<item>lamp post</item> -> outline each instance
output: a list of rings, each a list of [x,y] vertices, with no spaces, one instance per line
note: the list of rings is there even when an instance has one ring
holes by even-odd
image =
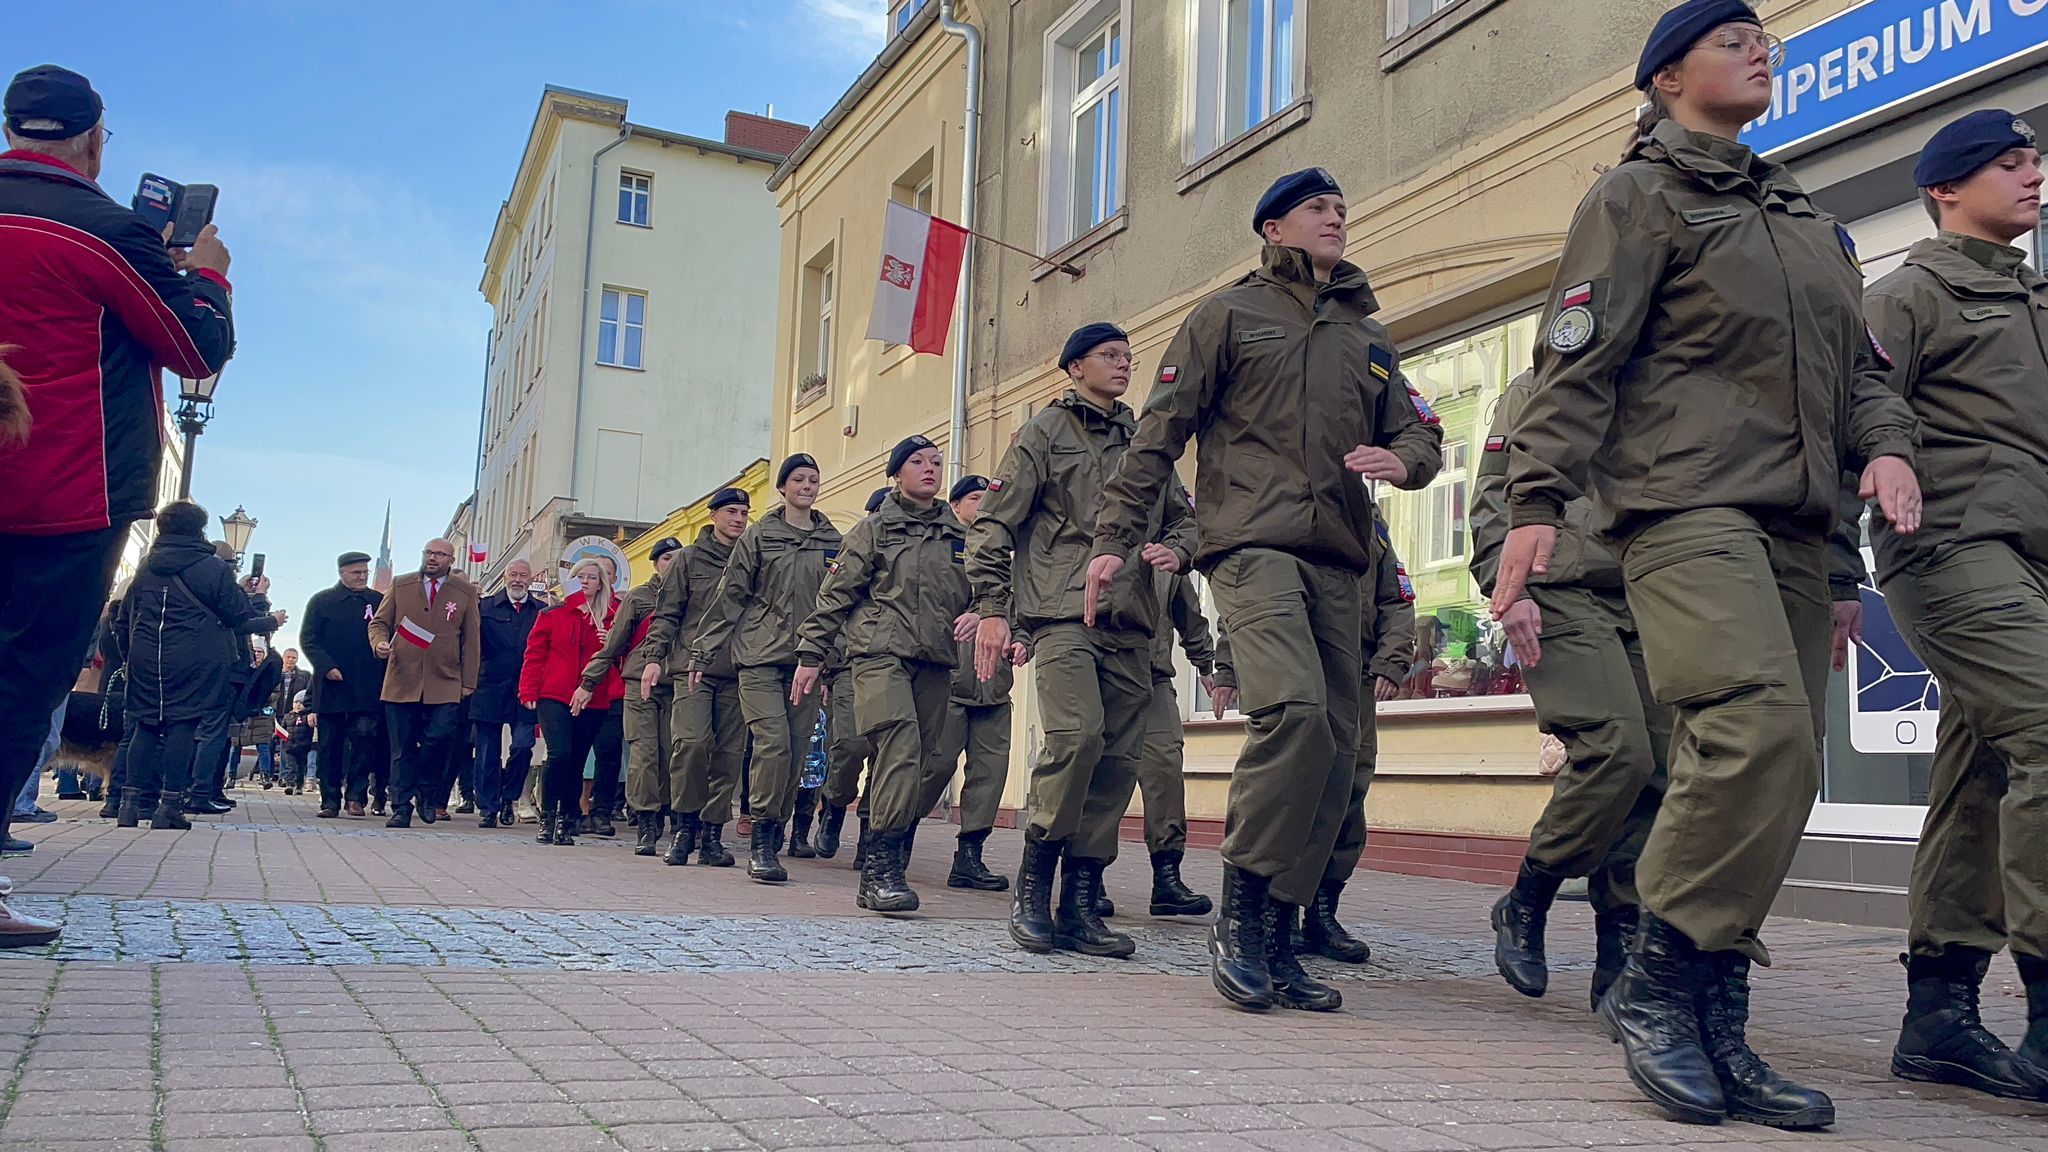
[[[243,507],[239,505],[230,516],[220,518],[225,540],[234,552],[236,566],[239,571],[240,561],[258,521],[248,515]]]
[[[179,498],[189,498],[191,492],[196,438],[203,433],[206,424],[213,416],[213,397],[221,375],[216,373],[200,380],[181,379],[180,405],[176,415],[183,438],[183,466],[180,477]]]

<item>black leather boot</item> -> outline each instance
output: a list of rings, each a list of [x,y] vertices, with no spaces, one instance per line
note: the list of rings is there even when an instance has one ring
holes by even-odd
[[[872,836],[869,819],[864,811],[859,818],[859,834],[857,842],[856,854],[853,863],[854,867],[858,869],[864,868],[869,850]]]
[[[1717,1124],[1728,1115],[1726,1101],[1714,1067],[1703,1047],[1693,993],[1705,976],[1703,958],[1692,941],[1672,925],[1645,911],[1622,973],[1599,1007],[1598,1018],[1609,1037],[1623,1046],[1627,1072],[1640,1091],[1682,1123]]]
[[[398,803],[392,805],[391,816],[386,820],[385,828],[410,828],[412,820],[412,809],[408,804]]]
[[[664,856],[664,863],[671,866],[683,866],[689,864],[692,853],[696,851],[700,834],[699,819],[695,813],[674,817],[674,833],[673,838]]]
[[[1512,987],[1526,996],[1541,997],[1547,989],[1548,974],[1544,940],[1547,915],[1563,878],[1525,858],[1521,864],[1515,885],[1492,907],[1491,922],[1496,934],[1495,962],[1498,971]]]
[[[918,895],[907,883],[906,874],[910,833],[904,830],[892,832],[876,832],[871,835],[868,864],[863,873],[862,905],[872,911],[887,913],[905,913],[917,910],[920,902]]]
[[[2048,960],[2014,952],[2014,960],[2026,989],[2029,1011],[2029,1026],[2020,1051],[2021,1057],[2048,1080]]]
[[[192,826],[182,810],[183,805],[173,798],[162,798],[150,819],[153,830],[189,830]]]
[[[1370,958],[1370,946],[1351,934],[1337,918],[1336,911],[1344,886],[1341,881],[1325,880],[1319,886],[1313,902],[1302,911],[1302,950],[1342,963],[1365,964]]]
[[[574,833],[581,821],[572,808],[557,813],[555,824],[555,833],[552,843],[557,846],[574,846]]]
[[[986,867],[982,857],[982,850],[988,835],[988,829],[977,832],[960,834],[957,840],[956,852],[947,881],[948,887],[989,891],[1006,891],[1009,887],[1009,879],[994,873]]]
[[[825,859],[835,858],[840,845],[840,838],[846,814],[846,807],[827,804],[823,805],[818,817],[815,849],[817,857]]]
[[[123,788],[116,812],[117,827],[130,828],[138,827],[142,817],[140,791],[136,788]]]
[[[716,867],[734,867],[737,861],[722,843],[723,823],[700,823],[699,842],[699,862],[704,865]]]
[[[1209,933],[1212,984],[1226,1000],[1243,1009],[1259,1011],[1272,1007],[1277,1001],[1268,959],[1269,879],[1226,864],[1221,906]]]
[[[634,855],[648,857],[657,856],[661,827],[659,812],[637,812],[635,816],[637,833]]]
[[[540,813],[540,820],[541,828],[535,838],[536,843],[543,845],[553,845],[555,838],[558,817],[555,809],[551,807],[543,807]]]
[[[1113,901],[1107,896],[1103,881],[1102,873],[1098,872],[1094,878],[1095,898],[1095,912],[1098,917],[1105,920],[1112,918],[1117,914]]]
[[[1995,1096],[2048,1102],[2048,1071],[2011,1049],[1985,1027],[1979,1015],[1979,990],[1991,956],[1982,950],[1950,946],[1942,956],[1901,956],[1908,972],[1908,1004],[1891,1062],[1891,1072],[1902,1079],[1958,1085]]]
[[[777,846],[780,834],[779,822],[767,819],[757,819],[753,821],[750,837],[750,857],[748,867],[748,878],[765,883],[780,883],[788,880],[788,874],[777,858]]]
[[[1639,909],[1632,904],[1612,908],[1596,908],[1595,917],[1596,941],[1596,964],[1592,977],[1590,1000],[1592,1009],[1597,1011],[1600,1003],[1619,975],[1625,963],[1629,945],[1636,933],[1639,923]]]
[[[118,819],[122,793],[127,789],[116,789],[108,788],[104,797],[105,801],[98,814],[102,819]]]
[[[818,789],[798,789],[794,814],[790,825],[788,855],[793,858],[802,859],[816,858],[818,854],[811,842],[811,832],[818,793]]]
[[[1057,947],[1051,908],[1053,873],[1059,862],[1063,843],[1044,841],[1035,830],[1027,830],[1009,925],[1010,938],[1020,947],[1033,953],[1049,953]]]
[[[1745,1032],[1750,1003],[1749,958],[1733,950],[1705,955],[1703,976],[1695,997],[1702,1042],[1718,1076],[1729,1118],[1781,1129],[1815,1129],[1833,1125],[1836,1111],[1828,1095],[1785,1080],[1747,1046]]]
[[[1206,915],[1214,909],[1209,897],[1191,891],[1183,881],[1179,869],[1184,856],[1181,850],[1165,850],[1151,853],[1153,880],[1149,911],[1155,917]]]
[[[1325,1012],[1338,1010],[1342,1005],[1342,996],[1335,988],[1314,979],[1300,966],[1295,948],[1295,926],[1302,914],[1299,907],[1272,899],[1267,906],[1269,918],[1267,964],[1276,1004],[1281,1007],[1301,1010]]]
[[[1092,956],[1125,959],[1136,951],[1132,937],[1111,931],[1102,921],[1096,908],[1101,874],[1107,862],[1099,859],[1079,859],[1068,855],[1061,864],[1060,895],[1053,925],[1055,947]]]
[[[616,828],[611,819],[609,811],[599,811],[595,810],[585,819],[585,831],[592,835],[603,837],[615,837],[617,833]]]

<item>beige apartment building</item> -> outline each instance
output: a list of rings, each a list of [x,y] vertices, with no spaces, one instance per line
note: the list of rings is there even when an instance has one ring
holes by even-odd
[[[1193,303],[1252,269],[1261,249],[1249,222],[1255,200],[1278,175],[1319,164],[1344,184],[1351,208],[1351,259],[1368,273],[1408,375],[1445,423],[1444,471],[1427,490],[1378,494],[1419,596],[1418,666],[1398,701],[1380,706],[1380,769],[1370,804],[1370,866],[1480,880],[1508,879],[1548,791],[1532,709],[1507,648],[1469,576],[1468,486],[1497,397],[1530,360],[1557,255],[1576,204],[1602,168],[1618,161],[1639,101],[1630,81],[1641,42],[1668,0],[1018,0],[952,6],[985,37],[976,229],[1041,254],[1040,259],[977,243],[969,311],[970,396],[966,456],[970,470],[988,472],[1018,425],[1064,385],[1052,361],[1068,330],[1095,319],[1125,325],[1141,363],[1152,368]],[[1776,104],[1744,137],[1792,170],[1856,237],[1869,275],[1883,274],[1928,227],[1907,177],[1916,151],[1939,124],[1971,108],[2001,106],[2048,121],[2048,5],[2022,0],[1767,0],[1757,6],[1788,46]],[[1872,686],[1910,682],[1876,666],[1897,656],[1877,640],[1831,688],[1826,784],[1783,905],[1810,914],[1887,924],[1902,916],[1905,869],[1924,808],[1933,712],[1881,700]],[[950,375],[937,364],[906,373],[892,352],[858,340],[864,320],[841,324],[830,404],[860,403],[858,432],[827,477],[852,499],[879,481],[879,452],[908,431],[947,436]],[[901,61],[953,60],[958,42],[930,24],[932,3],[913,15],[854,93],[844,122],[825,121],[802,150],[873,174],[848,211],[878,232],[883,176],[904,169],[900,147],[869,166],[861,153],[918,132],[902,99],[885,137],[879,94],[910,89]],[[1196,838],[1218,839],[1231,766],[1243,737],[1241,717],[1211,718],[1195,677],[1183,669],[1189,811]],[[824,248],[811,218],[795,246],[787,185],[775,445],[816,447],[793,397],[812,302],[792,281]],[[1037,723],[1026,676],[1020,681],[1009,804],[1018,805]],[[832,303],[839,317],[865,307],[878,257],[845,250],[854,286]],[[954,123],[964,98],[959,65],[945,65],[950,91],[922,130]]]

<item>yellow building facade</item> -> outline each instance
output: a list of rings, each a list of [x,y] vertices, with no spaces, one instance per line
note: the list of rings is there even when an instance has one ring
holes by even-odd
[[[749,495],[751,517],[758,517],[776,502],[768,459],[759,458],[737,475],[705,492],[690,503],[678,509],[646,532],[620,545],[631,569],[631,582],[636,585],[650,578],[654,571],[650,554],[655,544],[671,535],[686,545],[694,543],[701,530],[710,524],[709,500],[719,491],[727,487],[738,487]]]

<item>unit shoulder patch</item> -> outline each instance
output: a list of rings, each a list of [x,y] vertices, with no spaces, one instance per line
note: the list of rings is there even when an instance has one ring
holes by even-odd
[[[1840,243],[1845,255],[1851,266],[1860,277],[1865,273],[1858,255],[1854,239],[1847,229],[1841,223],[1835,223],[1835,229]]]
[[[1561,309],[1553,319],[1548,331],[1548,341],[1551,348],[1561,354],[1576,353],[1588,345],[1595,335],[1597,324],[1593,313],[1587,305],[1575,305]]]

